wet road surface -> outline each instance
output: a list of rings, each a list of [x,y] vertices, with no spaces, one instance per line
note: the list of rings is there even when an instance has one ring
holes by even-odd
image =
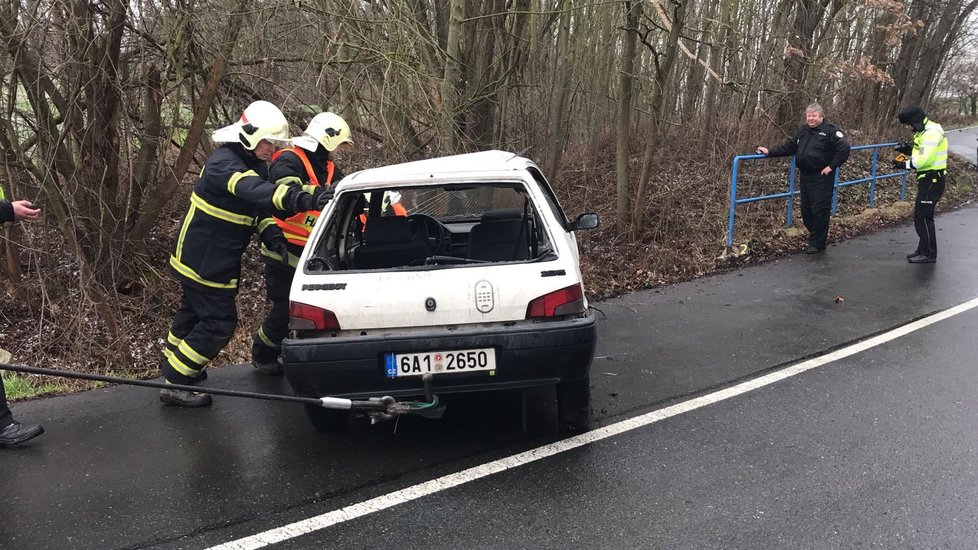
[[[451,547],[809,547],[865,545],[974,547],[978,541],[978,369],[974,369],[978,308],[774,384],[367,515],[284,541],[282,548]],[[319,435],[308,425],[301,406],[222,397],[208,410],[163,408],[154,389],[116,387],[14,405],[19,420],[42,422],[48,433],[19,450],[0,452],[4,489],[0,505],[0,548],[198,548],[231,542],[550,444],[559,445],[551,390],[529,391],[525,431],[519,392],[452,401],[445,420],[408,419],[333,435]],[[830,246],[824,255],[796,255],[776,262],[594,304],[602,313],[597,357],[592,368],[594,418],[597,429],[684,402],[864,339],[978,297],[978,208],[965,208],[938,217],[940,262],[932,265],[909,265],[904,258],[917,241],[910,226]],[[212,370],[208,386],[286,394],[287,384],[243,366]]]

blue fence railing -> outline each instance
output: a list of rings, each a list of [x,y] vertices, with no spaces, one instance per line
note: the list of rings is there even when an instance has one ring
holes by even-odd
[[[788,187],[786,192],[759,196],[738,198],[737,193],[737,187],[740,165],[741,161],[771,158],[765,155],[757,154],[736,156],[733,160],[731,183],[729,195],[730,199],[727,235],[727,249],[732,247],[734,230],[735,210],[736,206],[749,203],[782,198],[787,198],[787,209],[785,226],[789,228],[792,224],[793,206],[793,197],[801,192],[795,190],[796,171],[795,156],[791,157]],[[835,215],[837,207],[838,192],[841,188],[869,182],[868,200],[870,208],[875,205],[876,182],[880,180],[897,177],[902,177],[900,193],[900,201],[904,199],[906,190],[907,178],[907,170],[883,174],[879,174],[878,165],[879,150],[885,148],[891,148],[899,144],[894,142],[859,146],[853,146],[850,151],[872,150],[871,157],[870,176],[863,178],[839,182],[839,169],[834,171],[834,184],[831,215]]]

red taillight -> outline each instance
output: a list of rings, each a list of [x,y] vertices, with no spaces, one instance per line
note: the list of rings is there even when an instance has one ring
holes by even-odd
[[[581,284],[576,284],[547,294],[534,299],[528,304],[526,318],[535,318],[559,316],[580,313],[584,312],[583,291]]]
[[[290,328],[297,330],[339,330],[340,326],[336,317],[332,311],[302,303],[292,301],[289,308],[290,320]]]

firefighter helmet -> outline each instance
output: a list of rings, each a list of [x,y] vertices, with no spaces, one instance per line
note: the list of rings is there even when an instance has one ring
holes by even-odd
[[[254,150],[263,139],[273,142],[286,142],[289,138],[289,125],[281,110],[269,102],[260,100],[252,103],[243,112],[239,121],[231,125],[216,130],[213,135],[213,140],[218,143],[239,142],[248,150]]]
[[[320,143],[326,150],[331,152],[337,149],[341,144],[346,143],[352,144],[350,127],[343,118],[336,114],[331,112],[325,112],[317,115],[311,120],[304,133],[305,135],[314,139]]]

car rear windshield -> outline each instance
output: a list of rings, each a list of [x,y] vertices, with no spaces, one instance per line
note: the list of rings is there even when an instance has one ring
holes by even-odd
[[[381,188],[340,194],[328,217],[319,221],[324,226],[304,267],[308,271],[392,269],[433,269],[502,262],[525,262],[553,256],[554,251],[540,211],[522,183],[501,182],[490,184],[453,183],[438,186]]]

